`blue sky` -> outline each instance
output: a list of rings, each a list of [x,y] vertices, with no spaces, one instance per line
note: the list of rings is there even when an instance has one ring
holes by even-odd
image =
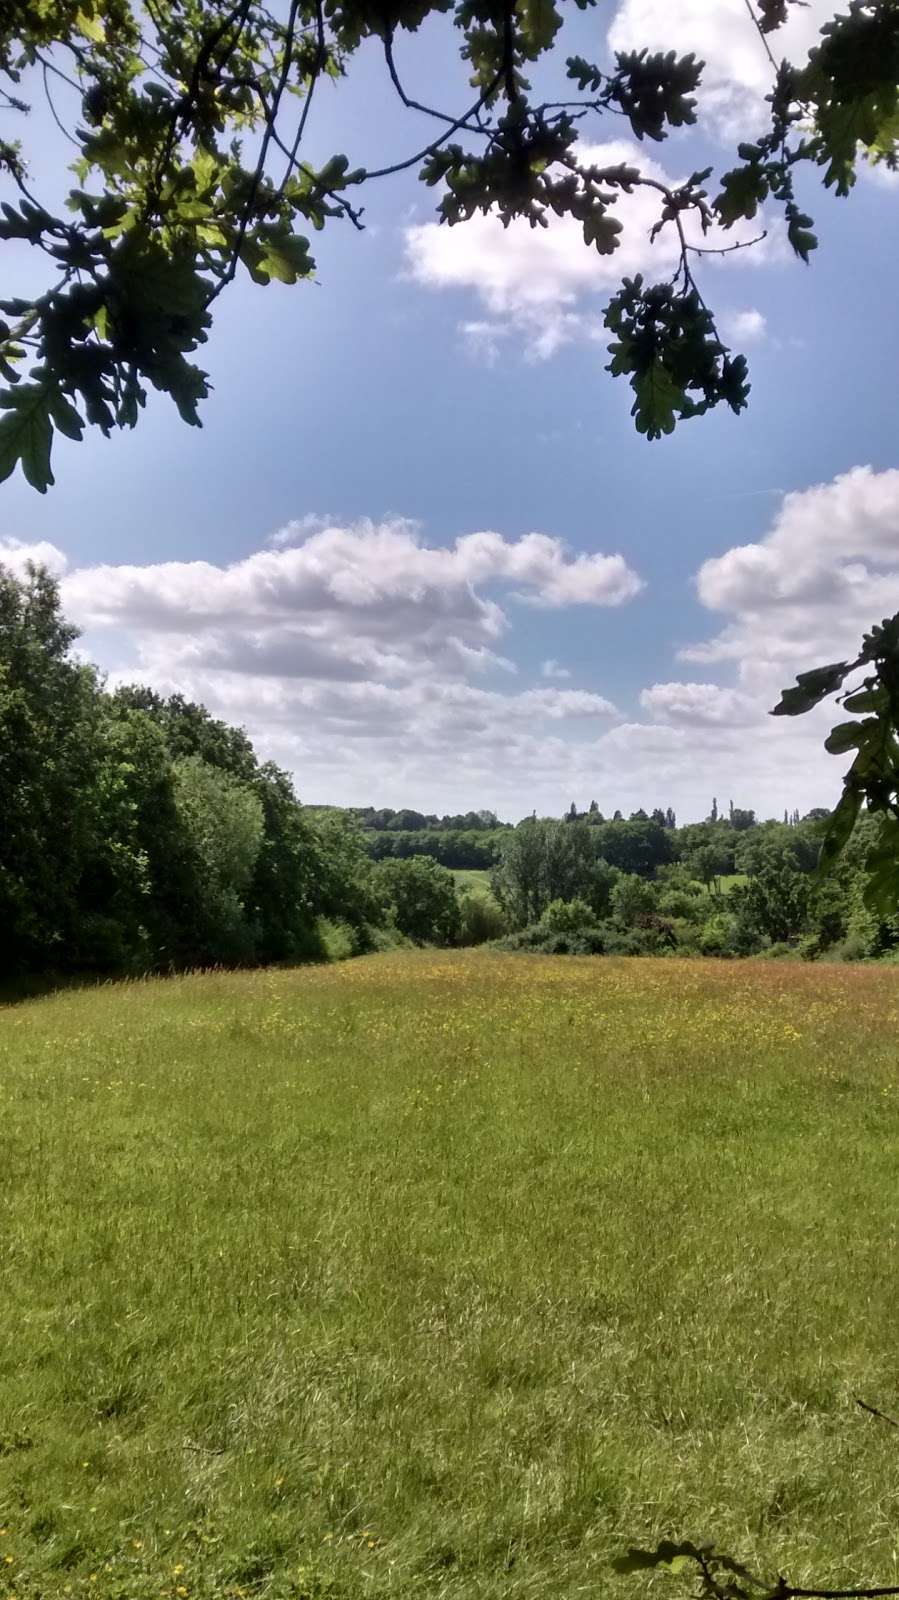
[[[654,445],[634,434],[626,385],[606,375],[600,313],[613,281],[577,243],[508,238],[488,220],[476,229],[433,229],[433,194],[408,176],[367,191],[364,235],[337,224],[314,240],[319,282],[295,287],[234,285],[202,357],[216,387],[196,431],[156,396],[135,433],[55,446],[56,488],[40,498],[18,476],[4,485],[0,537],[14,562],[32,545],[52,545],[68,608],[85,628],[85,645],[115,679],[138,677],[203,698],[216,713],[246,724],[261,750],[293,770],[304,799],[453,810],[488,805],[511,817],[597,799],[604,809],[673,804],[683,817],[705,814],[713,794],[770,813],[832,799],[840,766],[819,752],[821,726],[785,729],[766,718],[773,696],[799,669],[850,650],[867,624],[899,605],[899,488],[894,391],[899,345],[893,266],[899,254],[899,186],[867,175],[846,203],[808,191],[822,246],[808,269],[790,259],[778,240],[705,270],[704,291],[751,360],[750,411],[695,420]],[[675,27],[663,0],[621,0],[612,39],[700,47],[708,59],[710,134],[676,139],[643,154],[675,176],[725,154],[758,116],[765,69],[738,0],[684,0]],[[354,160],[390,159],[425,142],[430,126],[398,109],[372,56],[354,85],[323,100],[316,135],[322,155],[341,148]],[[404,54],[409,79],[440,104],[461,105],[448,34],[439,27]],[[565,48],[600,54],[610,13],[582,18]],[[59,183],[59,144],[37,125],[34,179]],[[623,266],[654,265],[635,217]],[[797,22],[796,51],[828,8],[818,3]],[[591,129],[591,143],[622,138],[619,124]]]

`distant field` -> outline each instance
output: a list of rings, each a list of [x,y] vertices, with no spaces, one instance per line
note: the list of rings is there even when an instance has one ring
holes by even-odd
[[[665,1535],[706,1536],[796,1583],[899,1583],[896,1430],[860,1412],[853,1396],[896,1413],[899,1294],[899,974],[892,970],[753,963],[585,960],[416,951],[291,972],[201,976],[76,991],[0,1010],[0,1594],[20,1600],[206,1600],[258,1595],[270,1600],[484,1600],[641,1599],[646,1584],[609,1575],[607,1561],[624,1545]],[[656,1587],[661,1600],[690,1592],[672,1580]]]
[[[491,894],[490,883],[491,874],[489,870],[469,869],[453,869],[453,876],[458,888],[489,895]]]

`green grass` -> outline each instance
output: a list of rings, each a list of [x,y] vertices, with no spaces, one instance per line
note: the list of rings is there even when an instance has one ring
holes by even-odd
[[[452,869],[457,888],[490,897],[491,893],[490,881],[491,877],[490,871],[485,869]]]
[[[0,1593],[23,1599],[267,1596],[272,1598],[641,1596],[644,1580],[609,1577],[608,1559],[626,1543],[703,1534],[795,1582],[898,1582],[899,1461],[895,1430],[861,1413],[852,1397],[898,1409],[899,990],[895,971],[798,965],[582,960],[413,952],[291,972],[200,976],[72,991],[0,1010]]]

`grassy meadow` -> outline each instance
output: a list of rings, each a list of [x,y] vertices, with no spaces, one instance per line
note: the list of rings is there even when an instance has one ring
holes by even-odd
[[[486,869],[470,869],[458,868],[451,871],[458,889],[487,896],[491,895],[491,872]]]
[[[700,1535],[793,1581],[899,1583],[899,1441],[853,1399],[899,1411],[899,977],[895,970],[793,964],[625,961],[414,952],[304,970],[204,975],[70,991],[0,1009],[0,1595],[18,1600],[207,1600],[260,1594],[275,1599],[641,1596],[647,1583],[609,1574],[608,1559],[628,1543]],[[657,1593],[687,1593],[675,1579],[657,1578]]]

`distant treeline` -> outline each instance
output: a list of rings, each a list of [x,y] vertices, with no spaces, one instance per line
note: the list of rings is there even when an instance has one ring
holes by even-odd
[[[736,871],[733,861],[739,835],[758,826],[755,811],[730,805],[721,813],[714,799],[706,822],[677,827],[675,811],[670,807],[635,811],[626,818],[619,809],[607,820],[594,800],[584,812],[572,804],[561,819],[566,825],[580,824],[590,829],[593,850],[610,864],[623,871],[651,877],[658,867],[675,862],[701,842],[716,841],[717,852],[731,861],[717,875]],[[364,808],[320,808],[317,815],[344,815],[358,822],[369,858],[376,861],[426,856],[448,868],[490,870],[500,861],[515,824],[500,822],[491,810],[441,817],[410,810]],[[801,822],[798,810],[786,811],[783,824],[793,826]],[[810,822],[828,814],[821,808],[808,814]],[[522,822],[537,820],[535,813]]]

